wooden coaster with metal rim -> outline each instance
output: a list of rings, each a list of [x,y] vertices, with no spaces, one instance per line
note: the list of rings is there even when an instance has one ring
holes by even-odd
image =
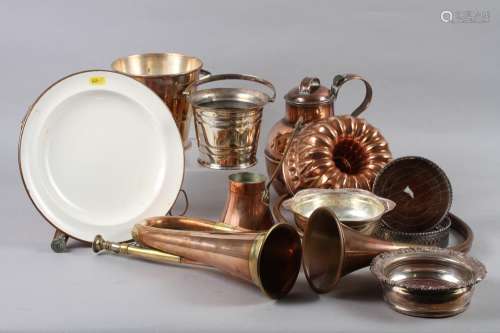
[[[451,220],[449,216],[446,216],[439,224],[428,231],[422,232],[402,232],[393,230],[380,221],[374,229],[373,235],[378,238],[383,240],[417,244],[430,246],[447,247],[449,242],[449,236],[451,224]]]
[[[430,230],[441,222],[446,216],[451,206],[452,200],[452,192],[451,185],[444,171],[433,162],[423,157],[410,156],[396,159],[387,164],[377,176],[374,181],[373,192],[377,195],[396,202],[395,209],[383,216],[383,220],[386,225],[393,230],[404,232],[422,232]]]

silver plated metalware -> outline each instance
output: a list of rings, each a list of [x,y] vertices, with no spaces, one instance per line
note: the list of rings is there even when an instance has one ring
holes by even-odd
[[[283,206],[294,214],[295,221],[299,228],[304,230],[308,220],[313,211],[320,207],[326,207],[331,208],[342,223],[357,230],[364,228],[369,223],[378,221],[384,213],[393,210],[396,204],[392,201],[375,195],[371,192],[360,189],[307,189],[300,191],[292,197],[283,202]]]
[[[391,229],[383,223],[383,217],[381,220],[374,228],[372,235],[383,240],[412,243],[414,244],[430,246],[447,247],[449,242],[449,237],[451,226],[451,218],[447,215],[439,224],[428,231],[422,232],[404,232]]]
[[[275,100],[276,93],[273,85],[268,81],[251,75],[235,74],[220,74],[207,76],[191,84],[184,92],[193,108],[197,141],[199,152],[198,162],[203,166],[214,169],[241,169],[251,167],[257,163],[256,155],[264,105]],[[253,89],[233,88],[214,88],[194,89],[202,85],[216,81],[225,81],[228,80],[240,80],[249,81],[263,85],[271,90],[271,95]]]
[[[411,316],[439,318],[452,316],[463,312],[469,304],[476,284],[486,276],[486,268],[481,262],[463,253],[448,249],[429,247],[425,248],[421,247],[397,250],[380,254],[372,261],[371,270],[382,285],[385,300],[396,311]]]

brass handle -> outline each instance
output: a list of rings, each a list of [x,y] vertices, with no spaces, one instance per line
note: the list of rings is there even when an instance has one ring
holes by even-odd
[[[183,93],[187,95],[191,94],[192,90],[197,86],[211,82],[225,80],[243,80],[255,82],[262,84],[266,86],[272,90],[272,96],[265,94],[268,98],[268,102],[274,102],[276,95],[276,91],[272,83],[266,80],[257,77],[252,75],[242,74],[217,74],[215,75],[211,75],[205,76],[197,81],[196,81],[191,84],[185,89]]]
[[[365,96],[362,102],[351,114],[352,117],[356,117],[360,115],[364,111],[365,111],[371,102],[373,93],[371,85],[362,77],[356,74],[346,74],[344,75],[337,75],[334,77],[331,89],[334,98],[335,100],[338,96],[339,91],[342,85],[349,81],[356,80],[360,80],[364,83],[365,87]]]

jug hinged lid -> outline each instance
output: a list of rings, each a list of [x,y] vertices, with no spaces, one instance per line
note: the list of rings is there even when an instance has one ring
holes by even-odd
[[[334,95],[329,88],[321,85],[319,79],[315,77],[306,77],[301,81],[300,85],[290,90],[284,97],[287,103],[298,105],[310,105],[331,103],[334,98]]]

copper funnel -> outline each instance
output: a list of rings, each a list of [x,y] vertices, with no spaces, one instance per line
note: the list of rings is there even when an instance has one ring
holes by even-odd
[[[229,190],[224,211],[220,220],[229,225],[257,231],[268,230],[274,223],[272,215],[269,207],[269,203],[265,200],[266,187],[264,175],[250,172],[241,172],[229,175]]]
[[[148,248],[143,248],[129,244],[110,243],[97,236],[94,245],[94,251],[109,250],[119,254],[126,254],[154,261],[209,266],[254,284],[270,297],[276,299],[283,297],[290,291],[294,284],[300,271],[301,255],[301,240],[296,230],[288,224],[276,224],[266,232],[249,232],[241,228],[235,228],[222,223],[215,223],[207,220],[177,217],[155,217],[134,226],[132,233],[134,240]]]
[[[303,238],[303,264],[306,277],[312,289],[318,293],[325,293],[334,289],[340,278],[358,269],[369,266],[373,258],[380,253],[405,248],[424,247],[416,244],[390,242],[371,237],[363,234],[340,223],[333,210],[322,207],[315,210],[310,217]],[[462,243],[451,248],[466,252],[470,247],[472,233],[468,233]]]

